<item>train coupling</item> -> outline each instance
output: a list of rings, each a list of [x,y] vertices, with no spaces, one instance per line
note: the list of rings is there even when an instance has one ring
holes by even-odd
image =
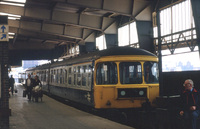
[[[146,99],[146,102],[142,103],[142,108],[144,111],[148,111],[147,112],[152,110],[152,107],[150,102],[149,99]]]

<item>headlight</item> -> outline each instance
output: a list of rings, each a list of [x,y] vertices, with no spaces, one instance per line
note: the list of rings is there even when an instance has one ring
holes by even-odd
[[[121,96],[123,96],[127,93],[125,91],[121,91],[120,95],[121,93]]]
[[[142,96],[144,95],[144,91],[140,90],[142,91],[139,91],[139,95]]]

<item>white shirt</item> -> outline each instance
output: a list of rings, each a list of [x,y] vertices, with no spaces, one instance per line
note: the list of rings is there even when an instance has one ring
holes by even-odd
[[[27,79],[27,86],[31,86],[31,79]]]

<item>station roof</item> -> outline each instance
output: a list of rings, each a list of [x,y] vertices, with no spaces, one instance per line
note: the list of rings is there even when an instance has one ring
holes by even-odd
[[[8,21],[10,36],[9,44],[10,56],[12,57],[18,55],[17,59],[18,58],[23,59],[47,59],[52,58],[51,54],[53,50],[58,49],[61,47],[70,43],[75,44],[80,44],[84,45],[85,42],[95,42],[95,38],[99,35],[106,34],[110,34],[117,33],[117,28],[133,21],[151,21],[151,17],[152,11],[154,11],[156,7],[157,0],[89,0],[1,0],[0,5],[0,15],[8,15]],[[166,0],[164,4],[168,4],[172,1]],[[57,57],[62,53],[58,51]]]

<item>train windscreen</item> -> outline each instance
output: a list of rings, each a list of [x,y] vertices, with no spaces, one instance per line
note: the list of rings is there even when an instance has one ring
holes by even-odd
[[[141,63],[137,62],[122,62],[119,64],[120,76],[120,80],[121,84],[141,84],[142,82],[142,76]]]
[[[96,82],[97,85],[110,84],[117,84],[118,80],[117,79],[117,67],[116,63],[112,62],[107,62],[103,63],[99,63],[97,66]]]
[[[146,83],[158,83],[158,79],[159,81],[158,76],[159,78],[158,73],[159,73],[158,70],[158,64],[159,63],[153,62],[147,61],[149,62],[145,62],[144,65],[144,78]]]

